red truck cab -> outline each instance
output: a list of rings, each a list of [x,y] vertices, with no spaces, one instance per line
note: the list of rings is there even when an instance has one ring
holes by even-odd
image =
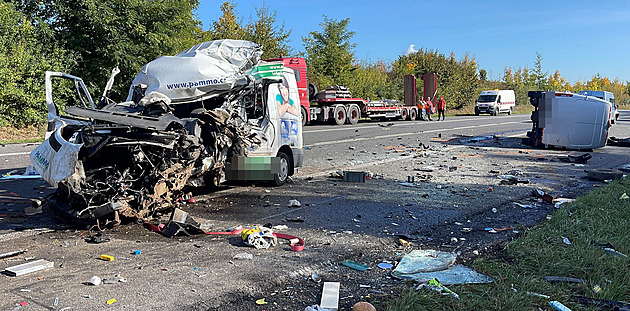
[[[291,57],[279,57],[281,58],[265,59],[265,61],[279,61],[283,62],[284,66],[293,69],[295,74],[301,106],[302,122],[304,124],[311,121],[310,113],[309,92],[308,88],[307,71],[307,66],[305,61],[303,58]]]

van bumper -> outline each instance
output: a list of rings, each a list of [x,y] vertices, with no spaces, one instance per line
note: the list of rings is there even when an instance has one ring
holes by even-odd
[[[486,113],[493,114],[495,111],[496,107],[491,106],[487,107],[481,107],[477,106],[476,109],[479,113]]]

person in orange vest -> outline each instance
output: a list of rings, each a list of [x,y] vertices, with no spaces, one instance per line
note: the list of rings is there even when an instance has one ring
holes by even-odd
[[[437,102],[437,108],[438,116],[437,120],[439,121],[440,119],[440,114],[442,117],[442,122],[445,118],[445,111],[446,105],[445,101],[441,95],[439,99]]]
[[[429,121],[433,121],[431,117],[432,114],[435,113],[434,109],[433,104],[430,97],[427,97],[427,99],[425,103],[425,107],[426,115]]]
[[[425,108],[426,103],[424,100],[420,99],[419,99],[417,103],[417,105],[419,112],[419,119],[424,121],[426,119]]]

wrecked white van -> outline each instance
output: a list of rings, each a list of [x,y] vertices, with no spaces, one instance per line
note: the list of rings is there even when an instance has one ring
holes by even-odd
[[[182,190],[185,186],[217,185],[226,180],[268,181],[281,186],[303,163],[301,115],[289,108],[300,103],[294,73],[280,63],[259,62],[262,47],[251,42],[238,40],[218,40],[203,43],[174,56],[163,56],[144,66],[131,86],[128,101],[117,104],[106,98],[107,88],[101,101],[95,104],[80,78],[61,73],[47,72],[46,79],[49,128],[52,134],[30,154],[33,166],[57,191],[49,200],[51,208],[78,223],[93,223],[97,220],[118,223],[124,218],[144,218],[154,213],[170,209],[174,203],[186,199]],[[63,116],[55,102],[54,82],[57,78],[75,86],[74,99],[68,101],[75,104],[65,110]]]

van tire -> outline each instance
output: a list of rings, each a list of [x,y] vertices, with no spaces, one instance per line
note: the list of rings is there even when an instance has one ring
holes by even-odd
[[[291,165],[292,167],[292,162],[289,158],[287,154],[281,151],[279,151],[277,155],[280,159],[280,172],[275,174],[274,175],[274,185],[276,186],[280,186],[286,183],[287,179],[288,179],[289,173],[292,170]]]
[[[507,113],[509,115],[511,115],[514,109],[514,107],[510,107]]]

